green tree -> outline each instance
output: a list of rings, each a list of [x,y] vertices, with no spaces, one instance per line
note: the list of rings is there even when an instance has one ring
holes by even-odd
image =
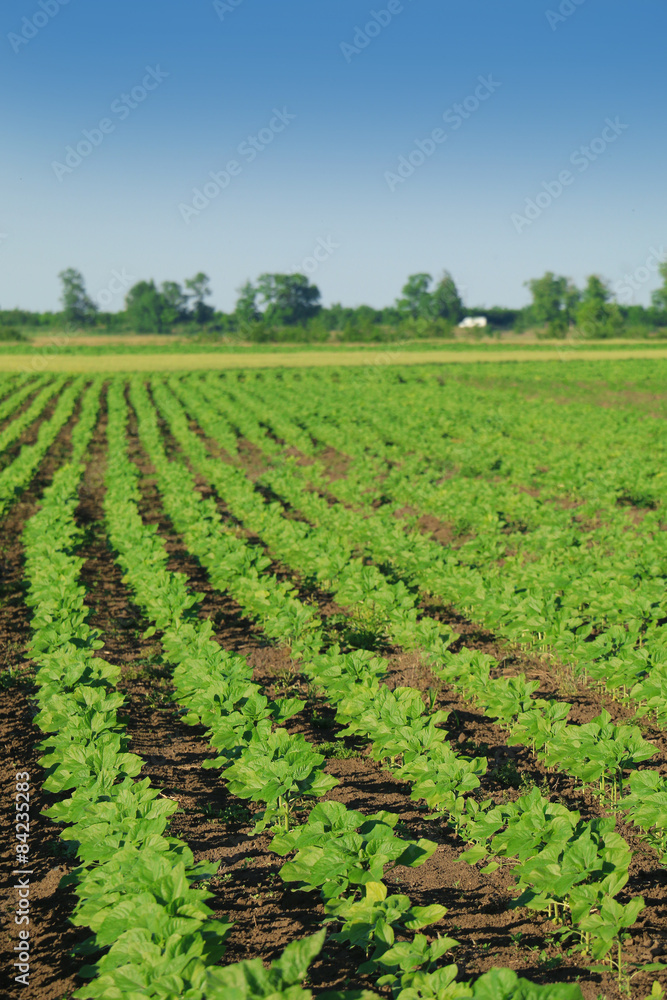
[[[354,310],[339,303],[335,303],[326,309],[322,309],[321,316],[329,331],[342,331],[346,324],[354,314]]]
[[[171,325],[188,319],[187,304],[188,298],[179,283],[172,281],[166,281],[161,284],[160,293],[164,301],[162,312],[162,321],[163,325]]]
[[[565,277],[556,275],[552,272],[546,272],[542,278],[532,279],[525,283],[531,293],[533,301],[528,311],[528,323],[547,327],[550,336],[565,336],[573,317],[573,313],[579,294],[575,286]]]
[[[164,295],[156,287],[155,282],[151,281],[140,281],[129,290],[125,302],[128,321],[134,332],[162,332],[168,325],[171,319],[171,309]]]
[[[192,299],[192,305],[191,310],[193,319],[200,325],[210,321],[214,313],[214,309],[208,304],[204,302],[205,298],[211,295],[211,291],[209,283],[210,279],[206,274],[200,272],[192,278],[185,281],[188,297]]]
[[[621,333],[624,325],[623,317],[617,304],[610,302],[611,292],[606,282],[598,275],[593,274],[588,277],[586,287],[583,292],[576,313],[576,324],[579,331],[589,338],[607,338],[617,336]]]
[[[397,302],[397,307],[403,317],[417,318],[430,316],[432,309],[432,298],[429,290],[433,280],[432,276],[427,273],[418,273],[409,276],[407,281],[402,290],[402,297]]]
[[[581,295],[580,300],[582,304],[594,302],[599,305],[606,303],[610,300],[612,294],[607,283],[598,274],[593,274],[588,277],[586,286]]]
[[[663,286],[652,293],[652,305],[656,308],[662,311],[667,311],[667,260],[659,265],[659,272],[663,280]]]
[[[463,314],[463,305],[451,274],[446,270],[435,288],[431,290],[433,279],[429,273],[419,273],[411,275],[402,290],[402,298],[397,301],[397,308],[402,319],[425,320],[444,319],[455,325],[459,322]]]
[[[61,301],[63,305],[64,318],[67,324],[73,326],[84,326],[94,324],[98,307],[87,295],[82,274],[73,268],[68,268],[58,274],[62,286]]]
[[[236,302],[234,313],[239,322],[244,323],[256,322],[261,318],[261,314],[257,306],[258,289],[249,281],[248,281],[237,290],[239,296]]]
[[[266,273],[259,276],[257,290],[264,308],[264,319],[267,324],[279,326],[300,324],[317,315],[321,308],[319,302],[322,295],[316,285],[311,285],[307,277],[301,274],[272,274]]]
[[[445,271],[442,277],[436,286],[432,294],[432,318],[439,318],[447,320],[456,326],[463,316],[463,304],[454,280],[449,272]]]

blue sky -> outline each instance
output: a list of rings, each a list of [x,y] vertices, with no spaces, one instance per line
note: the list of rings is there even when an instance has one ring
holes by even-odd
[[[120,308],[127,284],[145,278],[182,280],[202,269],[211,276],[216,307],[231,310],[239,285],[265,271],[291,272],[302,267],[320,287],[324,303],[389,305],[410,273],[451,271],[468,305],[520,305],[528,300],[523,282],[550,269],[581,282],[594,271],[615,283],[634,275],[634,301],[646,303],[659,282],[646,263],[655,251],[667,254],[664,184],[667,7],[663,0],[511,0],[379,0],[376,4],[354,0],[190,0],[68,0],[10,0],[1,10],[0,86],[10,96],[3,124],[5,151],[0,167],[0,307],[58,308],[58,271],[72,265],[83,272],[91,295],[112,310]]]

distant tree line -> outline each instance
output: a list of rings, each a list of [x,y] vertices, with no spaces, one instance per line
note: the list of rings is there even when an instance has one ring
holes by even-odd
[[[652,306],[647,309],[641,306],[624,306],[612,301],[612,292],[608,283],[598,275],[589,276],[584,289],[579,289],[566,277],[547,272],[542,278],[529,280],[526,284],[532,294],[532,304],[521,311],[514,328],[519,332],[531,328],[540,330],[545,337],[564,338],[573,330],[586,339],[601,339],[626,336],[644,336],[649,329],[656,330],[667,327],[667,263],[663,263],[659,269],[664,284],[652,296]]]
[[[597,274],[589,276],[584,289],[578,289],[569,278],[549,272],[525,283],[533,298],[529,306],[516,310],[499,307],[465,307],[451,274],[446,270],[437,282],[428,272],[409,276],[396,303],[379,310],[366,305],[351,308],[338,303],[323,308],[319,288],[302,274],[261,274],[254,284],[249,280],[239,290],[233,313],[218,312],[206,300],[211,297],[210,278],[202,272],[182,282],[139,281],[128,290],[122,312],[102,312],[87,293],[83,276],[72,267],[60,272],[62,311],[38,313],[17,309],[0,311],[0,339],[19,339],[23,332],[58,328],[119,333],[189,333],[205,337],[260,342],[341,340],[350,342],[453,337],[455,328],[465,316],[484,315],[489,323],[487,329],[492,332],[534,330],[540,336],[560,339],[572,334],[595,339],[625,336],[643,337],[652,331],[667,336],[667,262],[658,267],[664,284],[653,295],[651,308],[615,303],[609,284]]]

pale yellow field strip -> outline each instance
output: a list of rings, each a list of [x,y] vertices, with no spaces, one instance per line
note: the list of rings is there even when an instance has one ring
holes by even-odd
[[[450,351],[446,349],[417,351],[388,350],[374,351],[298,351],[291,353],[262,353],[234,354],[212,353],[184,354],[111,354],[96,356],[71,355],[52,353],[29,355],[0,355],[0,372],[105,373],[219,370],[251,368],[336,367],[435,364],[439,365],[486,362],[514,362],[654,360],[667,359],[667,348],[594,349],[549,349],[544,350]]]

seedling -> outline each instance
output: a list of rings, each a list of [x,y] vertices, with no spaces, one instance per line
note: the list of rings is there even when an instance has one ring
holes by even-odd
[[[318,745],[318,750],[328,759],[338,760],[360,758],[364,755],[361,750],[346,746],[343,741],[336,741],[323,743]]]

